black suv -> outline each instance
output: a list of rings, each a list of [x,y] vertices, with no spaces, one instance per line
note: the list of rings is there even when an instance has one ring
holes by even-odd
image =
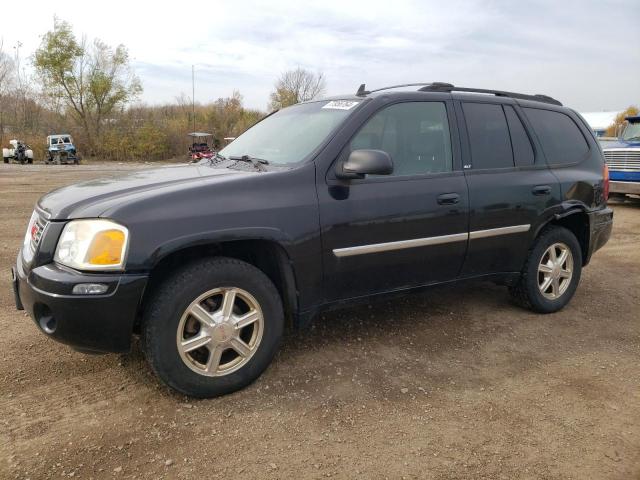
[[[443,83],[405,85],[366,92],[363,84],[356,94],[298,104],[267,116],[210,159],[197,164],[166,167],[73,185],[48,193],[36,204],[13,275],[17,308],[26,308],[44,334],[81,350],[95,352],[127,352],[133,335],[139,332],[144,352],[157,375],[171,387],[190,396],[209,397],[237,390],[257,378],[274,357],[287,322],[299,327],[321,310],[455,280],[478,278],[507,285],[517,303],[540,313],[556,312],[569,302],[578,285],[582,268],[610,236],[613,212],[607,207],[608,176],[600,147],[583,118],[551,97],[457,87]]]

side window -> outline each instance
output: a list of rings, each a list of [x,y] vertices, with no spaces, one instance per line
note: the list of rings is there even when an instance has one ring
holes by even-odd
[[[452,171],[452,153],[448,119],[445,104],[441,102],[406,102],[389,106],[376,113],[351,140],[350,150],[365,149],[378,149],[389,153],[394,163],[393,176],[400,176],[444,172]]]
[[[515,162],[516,166],[524,166],[533,165],[534,161],[534,152],[530,140],[522,123],[512,106],[505,105],[504,108],[508,123]]]
[[[523,108],[534,129],[539,139],[547,160],[551,164],[569,164],[581,161],[589,149],[588,143],[576,124],[569,116],[559,112],[532,108]]]
[[[501,105],[480,103],[462,103],[469,136],[473,169],[505,168],[514,166],[513,156],[510,137],[506,119]]]

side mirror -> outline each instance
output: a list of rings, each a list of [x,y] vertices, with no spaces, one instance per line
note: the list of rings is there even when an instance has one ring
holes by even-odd
[[[390,175],[393,171],[393,162],[389,154],[380,150],[373,150],[364,149],[360,150],[355,150],[351,152],[346,162],[337,165],[336,172],[337,177],[343,179],[355,179],[364,178],[366,174],[385,175]]]

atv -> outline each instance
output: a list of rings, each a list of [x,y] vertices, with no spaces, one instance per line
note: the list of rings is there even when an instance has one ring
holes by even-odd
[[[33,163],[33,152],[29,146],[23,142],[16,139],[14,139],[9,142],[13,148],[3,148],[3,159],[4,163],[10,163],[11,160],[16,161],[22,164],[26,163],[31,164]]]

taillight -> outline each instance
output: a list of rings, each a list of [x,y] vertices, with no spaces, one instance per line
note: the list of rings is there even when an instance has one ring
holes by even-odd
[[[605,201],[608,200],[609,194],[610,181],[609,178],[609,171],[608,167],[605,163],[603,166],[603,196]]]

